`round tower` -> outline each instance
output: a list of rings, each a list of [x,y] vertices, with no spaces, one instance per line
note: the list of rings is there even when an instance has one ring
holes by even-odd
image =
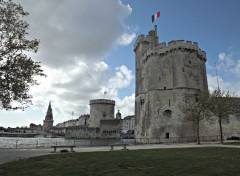
[[[115,101],[106,99],[96,99],[94,100],[90,100],[90,114],[89,123],[89,127],[100,127],[100,120],[105,119],[113,119],[114,117],[114,111]]]
[[[190,122],[186,122],[182,117],[182,113],[179,107],[184,100],[195,96],[198,91],[207,91],[208,89],[205,62],[206,64],[206,53],[199,48],[197,42],[186,41],[182,40],[172,41],[167,44],[165,43],[160,43],[156,44],[157,33],[155,28],[155,32],[150,31],[148,36],[140,35],[134,45],[136,68],[135,113],[136,119],[136,138],[165,138],[174,137],[195,136],[194,124]]]

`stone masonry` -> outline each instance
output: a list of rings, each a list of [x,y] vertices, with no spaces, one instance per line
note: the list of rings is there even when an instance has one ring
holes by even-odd
[[[135,136],[137,139],[144,138],[152,138],[187,137],[195,136],[195,124],[185,120],[179,106],[188,98],[192,98],[200,91],[207,91],[208,89],[206,70],[206,53],[199,48],[197,42],[186,41],[182,40],[172,41],[167,44],[165,43],[159,43],[159,39],[157,33],[157,25],[155,29],[150,31],[147,36],[140,35],[137,39],[134,45],[136,72],[135,109]],[[218,124],[212,125],[206,122],[202,122],[203,126],[201,131],[201,135],[218,135]],[[238,119],[237,123],[233,122],[234,128],[239,130],[240,125]],[[234,131],[230,129],[227,131],[231,132]],[[208,134],[204,131],[211,131]]]
[[[49,132],[53,127],[53,121],[54,123],[53,118],[53,117],[51,105],[51,103],[50,101],[48,108],[47,113],[45,117],[45,120],[43,122],[43,131],[45,132]]]
[[[115,101],[111,100],[103,99],[97,99],[93,100],[90,100],[90,114],[89,123],[89,127],[100,127],[100,120],[109,119],[113,119],[114,117],[114,111]]]

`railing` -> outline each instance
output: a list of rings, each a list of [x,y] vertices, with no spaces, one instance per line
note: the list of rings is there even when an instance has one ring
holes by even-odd
[[[183,143],[196,142],[196,137],[194,136],[190,136],[192,137],[178,137],[160,138],[147,138],[125,139],[75,139],[53,138],[12,138],[0,137],[0,148],[49,148],[54,145],[74,145],[78,147],[84,147],[103,146],[107,146],[113,144],[127,144],[131,145],[152,144],[166,144]],[[220,135],[218,136],[200,136],[201,143],[202,142],[209,142],[220,141]],[[226,140],[230,137],[240,137],[240,134],[224,134],[224,140]]]
[[[55,138],[0,138],[0,148],[49,148],[54,145],[74,145],[78,147],[83,147],[102,146],[107,146],[113,144],[121,144],[126,143],[131,145],[135,145],[135,139],[73,139]]]

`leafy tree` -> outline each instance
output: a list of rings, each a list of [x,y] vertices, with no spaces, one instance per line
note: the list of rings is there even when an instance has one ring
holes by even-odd
[[[193,97],[186,99],[186,101],[181,105],[181,109],[184,114],[185,119],[189,121],[194,121],[196,124],[196,130],[197,144],[201,144],[200,137],[200,132],[199,134],[200,128],[200,121],[204,119],[209,120],[210,120],[211,116],[211,113],[208,108],[209,93],[207,92],[199,92],[193,99]]]
[[[30,40],[26,38],[28,34],[27,30],[29,26],[27,22],[22,19],[29,14],[23,10],[22,6],[14,3],[10,0],[1,0],[0,3],[0,108],[8,110],[13,109],[23,109],[27,107],[31,104],[31,100],[32,96],[28,94],[30,87],[38,84],[34,76],[45,76],[39,62],[34,62],[30,57],[25,54],[28,52],[32,52],[36,53],[38,50],[39,42],[40,41],[36,39]]]
[[[222,144],[223,142],[223,137],[222,120],[223,118],[227,118],[230,116],[228,115],[234,114],[238,111],[240,107],[238,102],[236,100],[234,93],[227,91],[222,90],[219,88],[210,93],[209,106],[210,109],[213,113],[218,119],[219,126],[220,132],[220,140]]]

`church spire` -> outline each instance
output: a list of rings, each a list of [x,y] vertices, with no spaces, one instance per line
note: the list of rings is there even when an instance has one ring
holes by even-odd
[[[51,100],[49,103],[48,110],[46,111],[52,111],[51,104]]]
[[[43,130],[45,131],[49,131],[53,126],[53,117],[51,105],[51,101],[50,100],[49,104],[45,118],[43,125]]]

